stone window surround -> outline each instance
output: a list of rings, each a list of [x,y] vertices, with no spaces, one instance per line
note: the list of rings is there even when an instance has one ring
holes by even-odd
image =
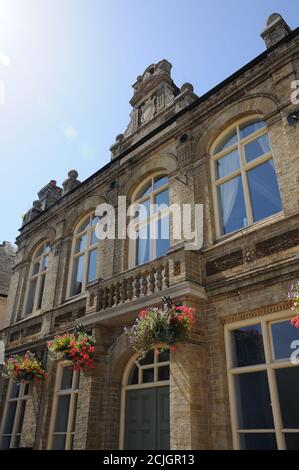
[[[270,142],[267,123],[264,116],[260,114],[251,114],[235,121],[221,132],[214,141],[209,151],[211,172],[212,186],[213,204],[215,209],[214,214],[216,233],[216,243],[237,233],[257,224],[261,224],[263,221],[270,220],[274,217],[280,216],[283,214],[283,210],[261,220],[254,222],[252,212],[252,206],[249,191],[248,182],[244,183],[244,178],[242,174],[245,170],[245,174],[249,169],[255,168],[261,164],[274,158],[272,150],[248,163],[247,163],[243,169],[244,164],[241,165],[238,172],[242,177],[242,183],[244,194],[244,201],[245,203],[248,221],[248,225],[237,230],[226,234],[222,234],[221,223],[221,218],[217,190],[217,186],[218,182],[222,183],[228,181],[232,178],[232,174],[226,176],[218,179],[216,177],[215,162],[223,156],[229,153],[228,149],[238,149],[239,154],[241,154],[241,160],[246,162],[243,148],[246,143],[251,142],[255,139],[263,135],[267,134]],[[226,135],[228,136],[233,129],[238,129],[240,125],[252,122],[254,119],[259,120],[264,120],[267,125],[263,128],[258,130],[246,137],[241,139],[238,132],[238,138],[237,143],[217,153],[216,150],[217,146]]]
[[[234,383],[234,376],[244,373],[263,371],[267,372],[273,414],[274,428],[273,432],[277,440],[277,448],[283,450],[286,448],[283,434],[289,430],[283,428],[280,412],[280,407],[278,393],[276,385],[275,372],[276,368],[299,367],[291,364],[289,360],[275,360],[273,354],[272,336],[269,328],[270,324],[285,320],[289,320],[292,316],[289,310],[283,310],[278,314],[276,310],[272,313],[264,314],[260,309],[256,311],[261,315],[250,315],[250,318],[244,319],[246,315],[239,321],[233,321],[232,317],[230,322],[224,324],[225,351],[226,355],[227,370],[229,394],[229,399],[231,422],[233,443],[233,447],[236,451],[240,449],[237,409],[237,401]],[[233,356],[232,347],[231,331],[243,327],[257,324],[261,324],[265,354],[265,363],[261,364],[239,367],[234,367],[232,360]],[[249,433],[254,431],[261,432],[261,429],[256,430],[250,429]]]
[[[125,420],[126,398],[126,390],[132,390],[165,386],[170,386],[170,380],[165,380],[161,381],[157,380],[157,372],[158,366],[170,366],[170,361],[171,360],[159,363],[158,364],[156,351],[164,345],[157,345],[154,349],[154,363],[138,367],[141,370],[154,367],[155,371],[155,378],[153,382],[145,383],[139,383],[135,385],[128,385],[129,374],[136,363],[138,358],[138,354],[135,354],[130,358],[125,367],[122,378],[121,398],[120,419],[119,446],[119,450],[124,450],[125,430]]]
[[[76,410],[75,396],[79,397],[78,396],[79,390],[79,379],[78,377],[79,371],[73,371],[72,384],[72,389],[60,389],[62,379],[63,369],[66,367],[71,367],[72,365],[71,361],[60,361],[57,367],[55,383],[54,394],[52,405],[50,423],[48,437],[48,444],[47,446],[48,450],[52,450],[55,423],[58,404],[58,400],[60,396],[71,395],[69,410],[68,421],[68,427],[66,435],[66,439],[65,450],[71,450],[71,438],[74,433],[71,428]],[[78,388],[73,387],[77,382]]]

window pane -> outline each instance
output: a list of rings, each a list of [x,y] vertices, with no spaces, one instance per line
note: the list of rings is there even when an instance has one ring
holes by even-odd
[[[169,349],[165,349],[167,350],[164,350],[160,352],[159,353],[158,358],[158,362],[165,362],[170,360]]]
[[[237,400],[238,412],[238,429],[272,429],[274,428],[271,404],[268,382],[266,370],[261,372],[247,373],[237,375],[235,378]]]
[[[24,418],[26,405],[26,400],[21,400],[20,407],[20,412],[19,419],[17,424],[16,431],[17,434],[21,434],[23,425]]]
[[[94,216],[92,219],[91,224],[93,226],[97,224],[99,222],[100,218],[98,216]]]
[[[35,258],[36,258],[42,255],[44,251],[45,246],[44,245],[40,245],[37,251],[35,252],[34,257]]]
[[[169,204],[169,190],[167,189],[159,193],[155,196],[155,204],[162,205],[162,204],[168,206]],[[163,210],[163,206],[161,209]]]
[[[230,135],[225,137],[222,141],[217,147],[215,151],[215,153],[218,153],[228,147],[236,143],[237,143],[237,134],[235,128],[230,134]]]
[[[77,411],[77,403],[78,395],[76,394],[74,394],[73,405],[73,412],[71,428],[71,432],[74,432],[75,430],[76,417]]]
[[[4,427],[4,434],[11,434],[12,432],[15,418],[17,403],[16,401],[12,402],[9,402],[7,411],[6,420]]]
[[[169,380],[169,366],[163,366],[158,368],[158,380],[161,381],[165,380]]]
[[[266,125],[265,122],[260,120],[261,121],[256,121],[252,123],[248,124],[248,123],[241,126],[240,129],[240,136],[242,139],[253,133],[262,128],[267,126]]]
[[[152,181],[151,181],[147,183],[146,184],[139,192],[137,196],[137,200],[138,199],[146,195],[151,193],[152,191]]]
[[[229,233],[246,226],[247,224],[247,219],[244,199],[242,183],[240,175],[220,185],[219,186],[220,208],[221,206],[222,222],[223,234]]]
[[[19,448],[20,445],[21,435],[16,435],[15,439],[14,448]]]
[[[154,351],[153,349],[149,351],[143,359],[141,359],[138,361],[140,365],[146,365],[153,364],[154,362]]]
[[[272,324],[271,325],[271,329],[273,342],[274,354],[274,359],[288,359],[293,351],[290,346],[293,340],[299,340],[299,330],[295,328],[291,325],[290,320]]]
[[[76,253],[80,252],[85,251],[86,247],[87,234],[86,234],[81,237],[77,238],[75,245],[75,253]]]
[[[241,433],[240,437],[241,450],[276,450],[277,448],[275,433]]]
[[[248,171],[248,181],[251,199],[254,221],[260,220],[278,212],[282,210],[280,195],[273,161],[272,159]]]
[[[76,231],[78,233],[85,231],[90,225],[90,215],[87,216],[87,217],[83,219],[83,220],[78,227]]]
[[[42,275],[40,281],[40,287],[38,299],[37,305],[37,309],[40,309],[42,305],[44,291],[46,275]]]
[[[38,274],[40,267],[40,262],[35,262],[37,263],[34,263],[32,272],[32,276],[36,275],[37,274]]]
[[[36,289],[37,283],[37,279],[35,279],[30,282],[28,295],[26,311],[27,314],[31,313],[33,311],[35,296]]]
[[[97,244],[99,240],[96,234],[96,232],[94,229],[91,234],[90,244],[92,245]]]
[[[63,367],[62,372],[62,376],[60,388],[61,390],[70,389],[72,388],[73,372],[73,371],[72,367]]]
[[[70,395],[64,395],[58,397],[58,402],[56,416],[56,420],[55,425],[54,432],[66,432],[67,430],[69,413],[70,399]]]
[[[50,244],[48,241],[45,245],[44,249],[44,253],[49,253],[50,249]]]
[[[59,434],[53,436],[53,440],[52,449],[55,450],[64,450],[65,448],[66,438],[66,434]]]
[[[145,383],[153,382],[154,380],[154,369],[152,368],[148,369],[144,369],[142,372],[142,382]]]
[[[244,150],[245,148],[245,151],[246,161],[249,162],[261,156],[266,153],[270,152],[270,146],[269,141],[268,134],[264,134],[264,135],[259,137],[253,141],[245,145]]]
[[[221,158],[220,158],[215,162],[216,164],[216,168],[217,178],[221,178],[230,174],[234,172],[240,168],[239,154],[238,150],[235,150],[230,153]]]
[[[71,294],[74,295],[81,293],[82,289],[83,275],[83,271],[84,255],[81,256],[76,258],[74,261],[73,275],[72,290]]]
[[[138,237],[136,241],[136,265],[140,265],[148,261],[149,261],[149,225],[148,225],[138,230],[140,231],[137,232]]]
[[[166,176],[159,176],[154,179],[154,190],[155,190],[162,186],[163,185],[168,184],[168,177]]]
[[[158,220],[158,238],[156,241],[156,257],[164,256],[167,252],[169,248],[169,237],[170,239],[169,230],[169,217],[162,217],[164,218]]]
[[[97,250],[95,249],[89,253],[88,273],[87,281],[90,282],[95,279],[96,279],[96,266]]]
[[[131,370],[129,377],[128,382],[129,385],[138,384],[138,368],[135,364]]]
[[[258,325],[252,325],[234,330],[232,333],[233,339],[233,345],[235,350],[234,359],[234,366],[239,367],[257,364],[265,363],[265,358],[261,325],[257,324]]]
[[[299,428],[299,392],[298,394],[299,386],[299,367],[289,367],[291,368],[279,369],[275,370],[279,398],[282,418],[284,428]]]
[[[1,450],[5,450],[9,449],[11,438],[11,436],[2,436],[0,440],[0,448]]]
[[[299,450],[299,434],[295,433],[286,433],[285,435],[286,445],[286,449],[289,450]]]
[[[12,383],[11,388],[10,398],[17,398],[19,396],[20,388],[21,385],[14,382],[10,382]]]
[[[138,220],[143,220],[147,219],[150,215],[150,199],[147,199],[143,201],[139,205],[139,210],[136,215],[136,219],[138,216]]]
[[[48,255],[44,257],[43,266],[43,270],[46,270],[48,267],[48,259],[49,259]]]

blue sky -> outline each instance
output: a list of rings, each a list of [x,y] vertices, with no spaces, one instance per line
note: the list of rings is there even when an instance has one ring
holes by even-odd
[[[70,169],[77,169],[81,182],[110,160],[109,146],[115,141],[116,135],[124,131],[129,121],[131,86],[147,66],[164,58],[173,63],[172,76],[178,86],[191,81],[197,94],[202,95],[263,51],[265,47],[260,35],[268,16],[275,11],[281,13],[292,28],[299,26],[299,8],[296,0],[184,0],[63,0],[0,0],[0,81],[5,87],[5,101],[0,107],[0,240],[14,241],[21,223],[21,217],[31,206],[41,188],[53,178],[60,186]]]

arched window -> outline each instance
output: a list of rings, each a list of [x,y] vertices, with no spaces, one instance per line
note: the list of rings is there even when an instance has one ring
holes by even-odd
[[[70,278],[69,296],[73,296],[85,291],[86,285],[90,282],[96,279],[96,270],[98,247],[98,239],[95,232],[97,222],[100,220],[93,212],[81,219],[75,230],[72,248],[71,266],[70,269],[71,273]]]
[[[25,314],[29,314],[35,311],[40,309],[42,305],[45,283],[49,257],[50,245],[49,241],[45,241],[38,246],[33,255],[29,275],[29,282],[26,301]]]
[[[159,348],[154,348],[142,359],[132,358],[127,367],[123,379],[123,385],[120,434],[120,448],[126,450],[139,449],[137,450],[152,449],[166,450],[170,448],[170,363],[169,348],[159,352]]]
[[[212,148],[212,175],[214,182],[213,187],[215,204],[218,214],[216,218],[217,236],[233,232],[279,212],[282,210],[280,194],[266,124],[263,120],[255,118],[250,120],[242,120],[228,129],[214,144]]]
[[[146,179],[143,183],[135,192],[132,199],[132,203],[141,205],[135,216],[135,222],[134,231],[137,237],[131,245],[131,265],[134,266],[140,265],[156,258],[163,256],[167,253],[169,246],[169,215],[168,211],[169,201],[169,193],[168,180],[167,176],[159,174]]]

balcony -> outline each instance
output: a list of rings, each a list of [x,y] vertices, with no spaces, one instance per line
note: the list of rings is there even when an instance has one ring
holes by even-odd
[[[187,298],[193,297],[197,299],[202,299],[206,297],[204,289],[201,285],[201,263],[200,256],[196,253],[184,250],[182,248],[163,257],[121,273],[107,280],[98,280],[87,287],[87,296],[86,315],[82,322],[87,325],[97,321],[109,325],[112,319],[114,325],[123,321],[124,315],[133,318],[139,310],[150,305],[159,305],[163,296],[170,296],[174,299]]]

